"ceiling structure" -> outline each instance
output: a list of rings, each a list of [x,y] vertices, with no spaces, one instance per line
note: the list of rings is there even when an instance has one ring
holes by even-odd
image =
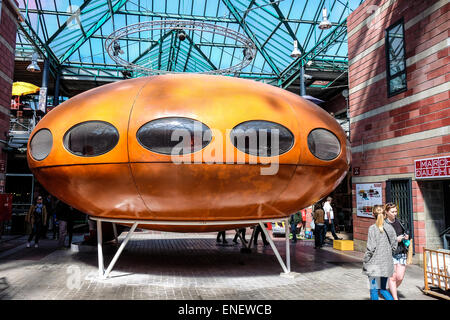
[[[37,50],[41,58],[39,65],[43,69],[42,58],[47,58],[50,63],[50,74],[49,93],[53,92],[55,76],[60,74],[61,94],[69,97],[104,83],[141,75],[115,63],[108,55],[104,47],[105,40],[111,33],[125,26],[142,22],[160,20],[189,20],[205,22],[228,28],[243,34],[252,40],[257,50],[256,55],[247,67],[231,75],[261,81],[298,93],[300,92],[299,80],[301,64],[305,66],[307,93],[323,100],[327,100],[343,90],[347,84],[347,70],[348,66],[346,17],[364,1],[362,0],[161,0],[18,0],[20,10],[25,21],[19,24],[16,49],[15,81],[27,81],[40,86],[42,75],[25,71],[33,52]],[[121,59],[156,69],[181,72],[197,72],[228,68],[242,60],[243,48],[240,43],[210,33],[188,30],[186,40],[180,41],[175,30],[155,30],[126,36],[119,41],[122,50]],[[333,26],[327,30],[317,28],[322,19],[322,10],[325,6],[328,11],[328,19]],[[290,56],[294,40],[298,41],[301,56],[295,59]]]

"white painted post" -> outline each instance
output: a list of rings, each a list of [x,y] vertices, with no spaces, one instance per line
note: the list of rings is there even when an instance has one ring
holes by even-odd
[[[289,236],[290,232],[289,219],[286,219],[285,222],[285,233],[286,253],[287,269],[289,273],[291,271],[290,264],[290,251]],[[293,234],[293,238],[294,237],[297,235]]]
[[[97,230],[98,250],[98,255],[99,273],[99,277],[102,278],[103,277],[104,267],[103,255],[102,246],[102,222],[99,220],[97,220]]]
[[[136,228],[138,224],[138,222],[135,222],[128,233],[125,239],[120,246],[113,259],[107,269],[104,275],[104,278],[107,278],[110,272],[114,266],[119,257],[127,243],[131,237]]]
[[[272,239],[268,233],[263,222],[259,222],[260,225],[266,237],[266,238],[269,242],[279,262],[285,273],[289,273],[289,272],[280,255]]]

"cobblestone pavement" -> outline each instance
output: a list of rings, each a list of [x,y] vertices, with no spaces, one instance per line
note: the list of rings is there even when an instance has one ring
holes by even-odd
[[[240,245],[234,245],[232,241],[233,231],[227,231],[228,245],[216,245],[216,233],[181,234],[141,231],[134,234],[112,271],[109,279],[104,280],[98,279],[98,262],[96,246],[90,252],[58,249],[55,240],[41,240],[39,248],[26,248],[26,236],[13,241],[23,241],[12,249],[0,251],[0,299],[68,299],[84,300],[107,299],[173,299],[254,300],[258,299],[283,300],[369,300],[368,279],[361,273],[363,252],[333,250],[331,244],[317,251],[313,246],[313,240],[303,240],[291,245],[291,270],[299,275],[295,278],[279,276],[282,270],[271,247],[263,247],[261,241],[251,254],[240,253]],[[405,279],[399,290],[399,298],[405,300],[436,300],[420,292],[423,285],[423,270],[418,266],[408,266]],[[107,267],[117,248],[112,245],[104,245],[105,267]],[[275,238],[274,241],[283,259],[285,255],[285,238]],[[74,235],[74,242],[81,239],[81,235]],[[122,233],[118,240],[124,240],[126,233]]]

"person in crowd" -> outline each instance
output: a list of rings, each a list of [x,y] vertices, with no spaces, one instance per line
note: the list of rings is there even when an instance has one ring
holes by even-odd
[[[332,197],[327,197],[327,198],[323,206],[323,209],[325,214],[324,218],[325,222],[325,236],[327,231],[331,231],[332,235],[335,240],[342,240],[342,238],[338,237],[335,231],[334,216],[334,214],[333,209],[331,205],[332,201]]]
[[[243,242],[245,243],[249,243],[248,242],[245,238],[246,232],[246,228],[241,228],[239,229],[238,229],[233,239],[233,241],[236,245],[238,243],[237,239],[238,239],[240,233]]]
[[[56,216],[56,212],[55,209],[54,209],[51,217],[53,226],[52,229],[53,236],[52,237],[53,240],[58,239],[59,239],[59,222]]]
[[[324,229],[325,228],[324,221],[324,211],[321,207],[320,205],[314,205],[315,208],[313,216],[314,223],[314,227],[315,249],[319,249],[323,247],[324,243],[324,234],[325,236]]]
[[[51,220],[52,214],[52,198],[50,194],[49,194],[43,198],[43,203],[46,208],[47,214],[47,221],[43,224],[41,232],[41,238],[43,239],[47,239],[47,233],[50,227]]]
[[[409,230],[404,227],[404,226],[397,217],[398,211],[397,206],[392,203],[388,203],[385,205],[386,217],[386,222],[394,228],[396,234],[396,238],[395,242],[398,244],[396,250],[393,255],[394,271],[393,275],[389,279],[389,289],[394,299],[394,300],[398,300],[397,288],[399,287],[403,280],[405,275],[406,267],[406,262],[407,258],[408,248],[405,244],[405,242],[407,243],[409,239]]]
[[[30,248],[33,237],[35,237],[35,248],[39,248],[39,239],[42,233],[42,229],[47,220],[47,211],[45,205],[43,204],[43,200],[42,196],[37,196],[35,203],[30,208],[28,213],[26,217],[26,221],[31,224],[31,232],[27,242],[27,247]]]
[[[58,243],[59,247],[64,248],[65,246],[65,239],[67,235],[67,226],[71,219],[72,221],[72,208],[68,205],[62,201],[58,199],[55,208],[56,218],[59,224],[59,236]],[[70,248],[70,244],[69,242],[69,246]]]
[[[300,235],[304,237],[305,235],[306,227],[307,213],[306,209],[302,209],[301,212],[301,224],[300,231]]]
[[[385,212],[382,205],[374,205],[372,212],[376,220],[375,224],[371,225],[368,230],[367,248],[363,258],[363,273],[369,277],[370,295],[371,300],[378,300],[379,293],[383,296],[385,300],[393,300],[392,296],[386,288],[387,281],[394,271],[394,266],[392,258],[392,254],[397,249],[397,244],[395,232],[391,225],[385,221]]]
[[[54,200],[50,194],[46,194],[48,195],[44,197],[43,202],[46,208],[47,212],[47,216],[48,222],[47,226],[44,230],[43,229],[42,238],[47,238],[47,233],[48,231],[52,231],[54,236],[55,225],[54,214]]]
[[[301,219],[300,212],[295,212],[297,213],[292,214],[289,221],[290,221],[291,231],[292,236],[292,240],[295,244],[297,241],[297,226],[301,221]]]
[[[90,219],[88,215],[86,215],[86,219],[88,224],[89,231],[89,235],[85,235],[84,238],[83,244],[91,245],[96,244],[97,240],[97,233],[96,229],[97,225],[96,221]]]
[[[220,239],[222,236],[222,243],[226,244],[227,243],[228,243],[225,237],[226,237],[226,231],[222,231],[218,232],[216,240],[219,244],[221,242]]]
[[[259,224],[258,225],[257,223],[256,228],[253,241],[253,242],[256,247],[257,243],[259,234],[261,234],[261,238],[264,246],[268,246],[269,244],[269,242],[267,240],[264,232]],[[265,223],[265,225],[267,229],[267,225]]]

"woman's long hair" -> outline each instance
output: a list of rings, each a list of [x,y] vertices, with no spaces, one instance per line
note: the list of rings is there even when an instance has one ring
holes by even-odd
[[[376,225],[379,229],[381,233],[382,232],[384,231],[383,227],[384,219],[385,219],[384,208],[382,205],[374,205],[372,211],[373,214],[376,219]]]

